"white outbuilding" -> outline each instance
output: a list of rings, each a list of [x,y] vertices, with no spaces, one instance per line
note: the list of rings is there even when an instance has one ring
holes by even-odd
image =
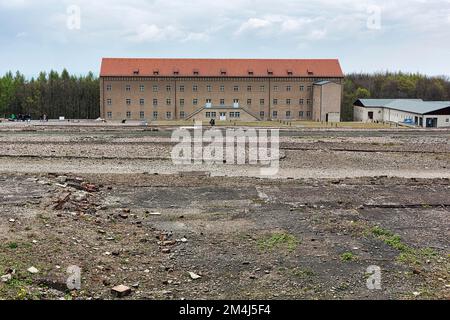
[[[435,128],[450,127],[450,101],[424,101],[421,99],[359,99],[354,104],[354,121],[363,122],[382,122],[401,123],[416,126],[430,128]]]

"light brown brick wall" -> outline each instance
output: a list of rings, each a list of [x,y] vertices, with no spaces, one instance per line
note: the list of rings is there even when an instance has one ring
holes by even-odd
[[[125,119],[140,120],[140,112],[144,112],[144,119],[152,120],[154,111],[158,112],[158,120],[166,120],[166,112],[171,112],[172,119],[179,119],[182,110],[186,117],[205,105],[207,99],[211,99],[213,106],[219,106],[222,98],[226,106],[233,106],[233,99],[238,99],[241,107],[243,107],[259,117],[261,111],[265,111],[263,120],[273,119],[273,110],[278,112],[277,119],[289,119],[311,120],[313,115],[308,116],[308,112],[312,112],[313,90],[308,90],[308,87],[313,87],[313,83],[323,79],[303,78],[295,78],[289,79],[279,78],[229,78],[225,77],[209,78],[177,78],[155,77],[146,78],[142,77],[112,78],[107,77],[101,79],[101,113],[103,118],[113,120],[120,120]],[[157,107],[153,107],[153,99],[157,99],[158,103]],[[158,85],[158,91],[153,93],[153,85]],[[144,106],[140,106],[140,98],[145,100]],[[126,85],[131,85],[131,91],[126,91]],[[131,105],[126,105],[126,99],[131,99]],[[140,91],[140,84],[144,85],[144,92]],[[193,104],[193,99],[198,99],[198,105]],[[198,91],[193,91],[193,85],[197,85]],[[171,91],[166,90],[167,85],[171,85]],[[240,91],[234,91],[234,86],[238,86]],[[184,86],[184,92],[180,92],[180,86]],[[167,98],[172,102],[169,106],[166,102]],[[180,103],[180,99],[184,99],[184,107]],[[111,92],[107,90],[109,84],[112,88]],[[108,99],[111,99],[112,105],[108,105]],[[291,91],[287,91],[287,86],[291,86]],[[132,113],[130,117],[126,117],[128,112]],[[305,87],[303,91],[299,90],[301,86]],[[251,103],[247,104],[247,99],[251,99]],[[300,111],[303,111],[303,117],[300,117]],[[285,113],[290,110],[290,117]],[[341,78],[332,80],[340,82]],[[300,104],[300,99],[303,99],[303,105]],[[260,99],[264,99],[264,103],[262,105]],[[219,90],[224,85],[224,91]],[[251,91],[246,90],[251,85]],[[264,91],[259,90],[264,85]],[[274,106],[274,99],[278,100]],[[288,106],[287,99],[291,100]],[[207,90],[209,84],[211,91]],[[308,100],[312,102],[308,105]]]
[[[314,85],[313,102],[313,121],[327,121],[327,114],[329,114],[328,121],[337,121],[336,117],[340,120],[341,105],[342,97],[342,86],[338,84],[332,82],[327,84],[321,85]]]

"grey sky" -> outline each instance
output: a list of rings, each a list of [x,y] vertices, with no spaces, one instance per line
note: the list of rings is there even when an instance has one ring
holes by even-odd
[[[450,75],[450,0],[407,0],[387,1],[343,0],[258,0],[229,0],[225,1],[203,0],[192,1],[172,0],[71,0],[67,1],[45,0],[0,0],[0,74],[10,70],[20,70],[30,77],[42,70],[67,68],[71,72],[80,74],[90,71],[98,73],[101,57],[149,57],[276,58],[339,58],[345,72],[397,70],[426,73],[432,75]],[[77,24],[76,11],[80,9],[80,29]]]

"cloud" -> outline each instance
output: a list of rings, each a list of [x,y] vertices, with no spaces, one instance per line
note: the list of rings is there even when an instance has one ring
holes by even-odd
[[[0,68],[21,68],[23,64],[19,53],[33,52],[47,58],[49,64],[53,63],[52,57],[66,50],[74,55],[60,58],[69,64],[80,59],[76,54],[82,52],[98,61],[98,56],[142,56],[151,53],[160,56],[283,57],[341,57],[347,60],[350,66],[363,59],[356,47],[366,51],[363,58],[379,64],[381,70],[385,64],[402,65],[403,61],[384,51],[389,43],[390,50],[410,48],[426,42],[429,53],[426,64],[416,52],[406,51],[412,60],[417,59],[417,64],[431,70],[430,64],[441,73],[442,65],[449,70],[448,61],[439,61],[437,52],[450,52],[450,43],[442,39],[450,39],[450,0],[434,0],[283,0],[229,0],[225,1],[193,0],[187,5],[185,0],[40,0],[0,0],[0,47],[9,49],[0,51]],[[72,4],[81,8],[81,29],[75,31],[67,28],[67,9]],[[367,9],[374,5],[380,7],[381,29],[371,29],[366,26],[371,13]],[[354,68],[361,71],[366,66],[360,65]],[[87,60],[80,61],[80,65],[89,64]]]
[[[237,31],[236,34],[240,34],[245,32],[254,30],[263,29],[270,27],[272,24],[272,22],[264,19],[258,18],[251,18],[249,19],[243,23],[241,25]]]

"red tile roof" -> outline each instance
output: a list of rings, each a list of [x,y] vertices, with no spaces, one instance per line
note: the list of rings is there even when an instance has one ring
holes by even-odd
[[[209,77],[224,76],[225,71],[227,77],[267,76],[276,77],[285,77],[289,76],[298,77],[344,77],[343,72],[337,59],[180,59],[162,58],[142,59],[120,58],[104,58],[102,61],[100,76],[136,76],[137,70],[140,76],[153,76],[157,72],[159,76],[194,76],[194,72],[197,71],[199,76],[205,76]]]

